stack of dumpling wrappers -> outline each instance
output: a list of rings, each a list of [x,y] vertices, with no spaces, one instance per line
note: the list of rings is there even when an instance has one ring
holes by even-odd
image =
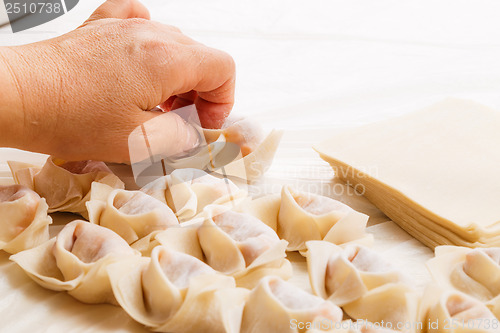
[[[500,112],[467,100],[449,99],[425,109],[396,118],[342,132],[315,147],[322,158],[332,165],[337,176],[352,185],[406,231],[429,247],[448,244],[471,247],[500,246],[500,178],[498,169],[500,165]]]

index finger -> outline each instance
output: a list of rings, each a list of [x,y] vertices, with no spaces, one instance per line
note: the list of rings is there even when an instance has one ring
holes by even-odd
[[[136,18],[150,19],[150,14],[147,8],[141,3],[137,0],[108,0],[97,8],[85,23],[102,19],[111,18],[121,19]]]
[[[193,90],[197,92],[197,96],[194,101],[196,107],[199,115],[202,126],[206,128],[220,128],[231,111],[234,103],[235,83],[235,64],[233,58],[228,54],[222,51],[211,48],[201,44],[183,45],[182,52],[175,52],[173,61],[174,65],[170,63],[164,74],[176,83],[174,88],[169,95],[179,95]]]

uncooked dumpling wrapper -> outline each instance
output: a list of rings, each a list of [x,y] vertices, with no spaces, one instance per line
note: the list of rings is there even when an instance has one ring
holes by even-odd
[[[312,240],[323,240],[338,244],[344,244],[352,242],[359,242],[365,244],[371,244],[373,239],[371,235],[366,233],[366,225],[368,220],[368,216],[355,211],[348,206],[340,202],[330,198],[310,193],[294,191],[291,187],[284,186],[281,195],[281,203],[278,216],[278,235],[289,242],[288,251],[302,251],[306,250],[306,242]]]
[[[262,279],[257,286],[253,289],[245,306],[241,330],[242,333],[276,332],[285,333],[292,333],[299,332],[298,327],[321,319],[334,323],[342,320],[342,312],[340,308],[331,302],[324,300],[317,296],[310,294],[294,285],[274,276],[269,276]]]
[[[115,175],[111,171],[104,162],[96,161],[90,161],[68,162],[57,159],[51,156],[41,168],[23,163],[8,161],[13,177],[17,184],[24,185],[38,193],[41,197],[45,198],[49,207],[49,213],[61,211],[62,212],[70,212],[79,214],[86,218],[88,217],[85,204],[90,198],[91,183],[96,182],[105,184],[115,188],[123,189],[125,184]]]
[[[145,186],[142,191],[167,204],[173,211],[181,222],[190,220],[202,211],[204,207],[210,204],[223,204],[231,207],[236,206],[238,202],[247,196],[247,192],[238,188],[232,181],[226,178],[218,178],[201,170],[193,169],[177,169],[169,175],[160,178]]]
[[[497,175],[500,162],[500,150],[496,147],[499,140],[500,112],[467,100],[447,99],[422,110],[384,121],[341,132],[315,147],[322,158],[332,165],[337,177],[360,189],[364,195],[392,220],[413,236],[431,248],[441,245],[456,245],[472,247],[483,247],[500,246],[500,206],[497,201],[500,196],[500,179]]]
[[[141,254],[134,250],[119,236],[109,229],[80,220],[76,220],[67,224],[56,237],[34,248],[20,252],[10,257],[12,261],[16,262],[33,280],[43,287],[57,291],[66,291],[75,298],[86,303],[115,303],[108,276],[105,268],[112,263],[131,257],[137,257]]]
[[[123,238],[130,244],[144,237],[157,230],[164,230],[171,226],[178,226],[178,221],[175,215],[169,207],[164,203],[148,195],[141,191],[130,191],[119,189],[114,189],[107,185],[95,182],[92,185],[90,200],[86,204],[89,214],[89,218],[90,222],[111,229]]]
[[[121,306],[132,318],[156,331],[165,332],[238,332],[240,324],[243,307],[248,291],[240,288],[235,288],[235,282],[233,278],[220,274],[201,261],[187,254],[170,250],[162,246],[158,246],[152,250],[151,258],[143,257],[122,261],[108,267],[108,271],[116,298]]]
[[[287,242],[280,239],[272,229],[261,221],[250,215],[232,211],[223,206],[210,205],[205,208],[203,224],[198,228],[198,237],[207,262],[213,268],[223,273],[233,275],[237,280],[239,286],[253,287],[262,276],[271,274],[279,275],[286,279],[291,277],[291,267],[289,262],[285,259]]]
[[[37,193],[22,185],[12,185],[10,186],[0,186],[0,249],[13,254],[28,249],[32,248],[48,240],[49,236],[48,228],[52,221],[51,217],[47,215],[48,206],[45,199],[41,198]]]
[[[377,253],[361,245],[350,245],[343,248],[328,242],[320,241],[310,241],[306,243],[307,250],[307,256],[308,272],[313,293],[338,305],[343,306],[361,298],[366,295],[369,291],[386,284],[392,283],[409,282],[409,278],[399,271],[388,261]]]

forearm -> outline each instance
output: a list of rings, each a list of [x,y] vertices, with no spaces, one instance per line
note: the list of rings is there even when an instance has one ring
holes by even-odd
[[[24,121],[22,99],[20,93],[20,88],[16,81],[14,72],[9,61],[7,60],[10,49],[6,48],[0,48],[0,147],[18,147],[20,138],[23,134],[23,123]]]
[[[52,53],[46,52],[47,45],[38,43],[28,45],[0,48],[0,146],[17,148],[35,151],[42,151],[41,147],[45,144],[51,133],[41,133],[40,124],[48,122],[46,118],[50,118],[51,110],[56,109],[58,101],[56,92],[60,90],[55,79],[55,70],[53,64],[54,59],[48,59],[44,55]],[[56,118],[51,120],[55,122]]]

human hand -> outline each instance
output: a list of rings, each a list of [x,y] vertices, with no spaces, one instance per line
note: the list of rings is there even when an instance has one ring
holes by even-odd
[[[125,162],[129,160],[127,141],[130,133],[143,123],[162,114],[155,107],[159,105],[166,111],[194,103],[203,126],[209,128],[219,128],[232,108],[234,97],[235,68],[233,60],[228,54],[201,44],[182,34],[177,28],[151,21],[147,9],[136,0],[108,0],[96,10],[82,26],[62,36],[37,43],[0,49],[0,66],[2,58],[12,75],[2,83],[6,88],[0,98],[9,102],[10,110],[0,107],[0,144],[23,149],[50,154],[68,160],[101,160],[111,162]],[[193,148],[197,143],[198,137],[193,128],[176,115],[160,117],[155,125],[161,130],[161,135],[154,138],[162,141],[165,149],[171,153]]]

